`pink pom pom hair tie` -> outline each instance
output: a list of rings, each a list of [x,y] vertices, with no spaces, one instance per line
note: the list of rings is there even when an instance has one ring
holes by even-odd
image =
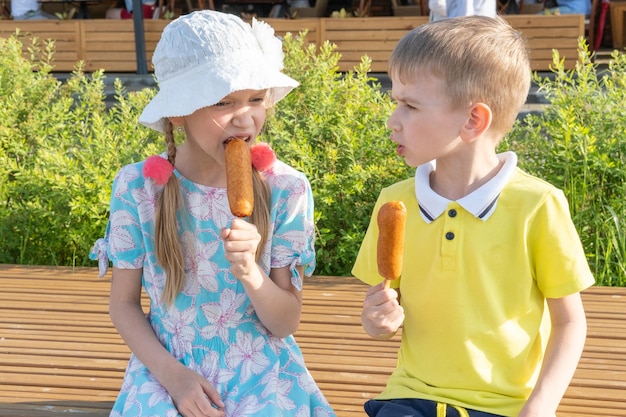
[[[259,143],[252,145],[250,150],[251,152],[251,160],[252,164],[257,170],[262,172],[268,169],[273,165],[276,160],[276,156],[269,144],[263,142],[259,142]]]
[[[154,155],[146,159],[142,171],[145,177],[152,179],[158,185],[163,185],[167,183],[174,170],[174,166],[166,159],[158,155]],[[276,160],[276,156],[269,144],[261,142],[251,146],[251,157],[252,165],[258,170],[262,172],[270,168]]]
[[[147,158],[143,166],[142,171],[145,177],[151,178],[157,185],[163,185],[167,183],[174,170],[174,166],[166,159],[158,155],[154,155]]]

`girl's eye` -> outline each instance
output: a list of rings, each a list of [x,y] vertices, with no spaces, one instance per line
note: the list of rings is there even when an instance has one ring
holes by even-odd
[[[251,99],[251,102],[255,103],[259,103],[264,102],[265,98],[265,96],[261,96],[263,97],[256,97]]]
[[[228,103],[223,101],[221,101],[213,105],[215,107],[223,107],[227,105],[228,105]]]

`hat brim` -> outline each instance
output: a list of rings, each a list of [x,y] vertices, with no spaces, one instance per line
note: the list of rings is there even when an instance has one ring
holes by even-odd
[[[160,132],[164,132],[166,118],[171,117],[187,116],[202,108],[216,104],[225,97],[234,92],[244,90],[272,90],[269,105],[273,105],[283,98],[299,84],[296,80],[273,68],[271,69],[259,64],[253,68],[237,66],[224,62],[217,66],[215,62],[207,62],[167,80],[159,86],[159,91],[145,108],[139,118],[141,124]]]

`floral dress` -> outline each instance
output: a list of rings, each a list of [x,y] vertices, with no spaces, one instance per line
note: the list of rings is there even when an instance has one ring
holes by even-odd
[[[251,416],[263,417],[304,416],[326,417],[336,416],[305,366],[302,354],[293,337],[279,338],[271,335],[258,318],[242,285],[230,272],[219,233],[233,218],[228,205],[226,189],[195,184],[174,171],[179,181],[185,208],[178,211],[186,273],[184,287],[169,309],[160,302],[166,275],[157,263],[154,244],[155,203],[162,188],[142,175],[142,162],[124,167],[117,175],[113,185],[109,221],[105,238],[97,241],[92,252],[92,259],[99,259],[101,275],[105,272],[109,258],[118,269],[143,269],[142,285],[150,300],[149,321],[161,343],[180,361],[206,378],[217,390],[225,404],[225,412],[228,417]],[[267,275],[271,268],[291,267],[293,285],[301,291],[302,279],[294,267],[302,264],[308,277],[315,268],[313,206],[310,184],[304,175],[277,160],[264,174],[271,189],[270,219],[272,226],[259,265]],[[174,417],[179,415],[167,391],[135,356],[131,355],[120,393],[110,416],[134,416]]]

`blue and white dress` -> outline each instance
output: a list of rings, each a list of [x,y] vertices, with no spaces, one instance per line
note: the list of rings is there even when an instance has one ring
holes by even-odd
[[[164,270],[157,264],[154,242],[154,221],[157,198],[162,188],[143,176],[141,162],[123,167],[115,178],[111,199],[110,216],[105,238],[98,240],[92,252],[92,259],[99,258],[102,274],[109,260],[120,269],[143,269],[143,288],[150,300],[149,320],[159,340],[177,359],[206,378],[217,390],[225,404],[225,414],[230,417],[248,416],[263,417],[325,417],[336,416],[305,366],[302,354],[293,337],[279,338],[272,336],[259,320],[242,285],[230,272],[219,231],[233,220],[228,203],[226,189],[195,184],[174,171],[179,181],[185,207],[179,216],[186,272],[184,287],[169,309],[160,301],[165,281]],[[264,174],[271,189],[270,219],[272,226],[259,266],[269,275],[270,268],[291,267],[293,285],[301,290],[302,278],[295,269],[296,265],[304,265],[306,277],[312,274],[315,266],[313,202],[310,184],[304,175],[277,160]],[[167,391],[135,356],[131,355],[120,393],[110,415],[130,417],[149,416],[174,417],[179,415]]]

